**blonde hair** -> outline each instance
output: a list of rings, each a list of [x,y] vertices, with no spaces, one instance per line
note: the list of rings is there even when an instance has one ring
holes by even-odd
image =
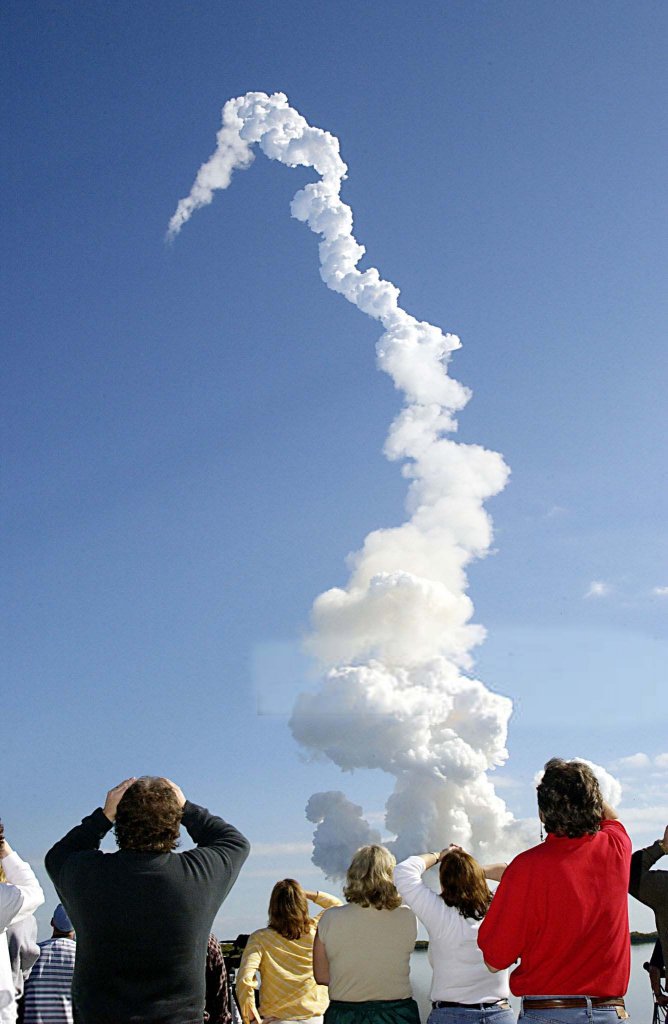
[[[368,845],[357,850],[347,871],[346,884],[343,890],[346,901],[365,907],[373,906],[377,909],[394,910],[402,904],[402,900],[394,884],[393,877],[393,870],[396,864],[396,860],[389,850],[379,845]]]
[[[3,868],[1,864],[0,865],[0,883],[3,883],[7,881],[5,873]]]

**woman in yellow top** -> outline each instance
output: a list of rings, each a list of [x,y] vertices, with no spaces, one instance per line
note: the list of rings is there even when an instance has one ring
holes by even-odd
[[[256,1021],[310,1021],[319,1024],[328,1003],[327,987],[316,984],[313,974],[313,943],[318,922],[322,913],[313,918],[309,914],[308,899],[324,909],[342,905],[340,900],[326,893],[306,891],[294,879],[285,879],[276,883],[270,897],[268,927],[254,932],[250,936],[237,974],[236,991],[244,1024],[252,1024]],[[255,1008],[256,972],[260,973],[261,987],[261,1013]]]

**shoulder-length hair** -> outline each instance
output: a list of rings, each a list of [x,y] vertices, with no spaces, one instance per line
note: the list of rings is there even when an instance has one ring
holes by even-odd
[[[289,940],[297,940],[309,932],[312,924],[312,920],[308,911],[308,903],[303,889],[299,882],[293,879],[285,879],[276,883],[270,897],[268,926]]]
[[[365,907],[373,906],[377,909],[394,910],[402,904],[402,900],[394,884],[393,877],[393,870],[396,864],[395,858],[385,847],[378,845],[368,845],[357,850],[348,869],[345,886],[343,890],[346,901]]]
[[[469,853],[454,847],[444,855],[439,865],[439,874],[441,889],[441,897],[447,906],[453,907],[465,918],[482,920],[488,910],[492,897],[482,867]]]
[[[538,806],[546,832],[573,838],[595,833],[599,831],[603,813],[603,800],[598,781],[592,769],[585,763],[577,760],[567,761],[560,758],[553,758],[546,763],[543,777],[537,788]]]

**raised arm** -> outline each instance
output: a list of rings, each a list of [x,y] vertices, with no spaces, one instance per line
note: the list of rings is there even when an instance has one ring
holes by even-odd
[[[482,866],[486,879],[494,881],[500,882],[503,875],[509,864],[501,862]]]
[[[18,922],[29,916],[44,902],[44,895],[40,885],[30,865],[21,859],[6,840],[0,845],[0,859],[8,884],[0,885],[0,929],[4,929],[10,925]]]
[[[444,915],[447,911],[446,906],[441,898],[423,882],[422,876],[425,871],[439,863],[446,850],[412,856],[396,865],[394,871],[394,880],[396,888],[404,901],[415,913],[428,929],[443,925]]]
[[[341,906],[342,902],[339,898],[322,891],[316,891],[304,890],[304,894],[307,899],[319,906],[324,910],[333,907]]]
[[[107,794],[103,808],[98,808],[90,815],[84,818],[80,824],[72,829],[50,849],[45,858],[46,869],[57,890],[62,882],[63,871],[66,863],[72,855],[84,851],[98,850],[102,839],[110,830],[114,822],[119,801],[125,792],[136,780],[133,776],[112,788]]]
[[[234,883],[250,851],[250,844],[240,831],[217,816],[213,815],[206,809],[186,800],[184,804],[182,822],[191,838],[197,845],[197,849],[184,852],[181,856],[197,864],[206,875],[209,883],[215,887],[218,901],[222,902]]]
[[[619,816],[614,808],[606,802],[604,800],[603,807],[603,814],[602,816],[603,820],[619,820]]]
[[[668,881],[668,871],[662,870],[650,871],[654,864],[663,856],[668,853],[668,826],[666,826],[663,837],[655,841],[651,846],[637,851],[632,855],[631,862],[629,889],[630,894],[646,905],[654,909],[665,901],[666,885]]]
[[[72,829],[50,849],[45,858],[46,869],[57,890],[59,891],[65,865],[73,855],[83,851],[99,849],[101,841],[112,827],[112,823],[105,815],[102,808],[97,808],[92,814],[84,818],[81,823]]]

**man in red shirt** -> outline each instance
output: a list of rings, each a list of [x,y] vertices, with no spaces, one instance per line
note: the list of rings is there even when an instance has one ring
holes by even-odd
[[[521,960],[510,976],[511,992],[523,998],[523,1017],[542,1022],[559,1020],[573,1024],[614,1024],[627,1017],[623,999],[630,975],[630,945],[627,895],[632,843],[614,810],[604,803],[596,776],[586,763],[555,758],[548,762],[537,790],[539,813],[547,834],[546,842],[517,856],[506,870],[479,931],[478,943],[490,971],[500,971]]]

